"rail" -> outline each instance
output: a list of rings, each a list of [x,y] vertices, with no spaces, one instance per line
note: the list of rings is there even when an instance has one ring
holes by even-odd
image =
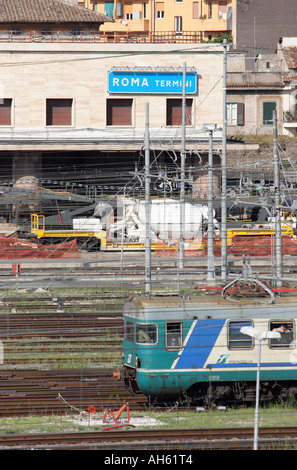
[[[193,463],[191,452],[195,450],[235,450],[252,449],[253,428],[242,428],[240,429],[181,429],[154,429],[107,430],[107,432],[89,431],[55,433],[0,435],[0,444],[2,448],[19,449],[31,448],[65,449],[69,446],[78,446],[85,449],[90,445],[92,449],[127,450],[139,450],[160,449],[168,451],[166,456],[158,456],[165,464],[188,463]],[[294,450],[296,446],[296,428],[269,428],[260,430],[261,441],[260,445],[262,450],[277,449]],[[183,449],[183,453],[169,454],[173,449]]]
[[[0,31],[0,43],[8,42],[9,43],[21,42],[30,43],[34,42],[39,43],[98,43],[202,43],[202,31],[190,31],[176,32],[172,31],[162,32],[103,32],[83,32],[79,31],[67,32],[60,31],[50,32],[30,31],[26,32],[16,31]]]

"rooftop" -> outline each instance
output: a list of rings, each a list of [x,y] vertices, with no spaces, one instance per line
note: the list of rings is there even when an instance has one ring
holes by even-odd
[[[297,47],[292,46],[290,47],[284,47],[282,50],[289,69],[296,69],[297,67]]]
[[[75,23],[92,23],[96,24],[100,23],[113,21],[111,18],[100,13],[92,11],[84,7],[78,6],[63,0],[0,0],[0,23]]]

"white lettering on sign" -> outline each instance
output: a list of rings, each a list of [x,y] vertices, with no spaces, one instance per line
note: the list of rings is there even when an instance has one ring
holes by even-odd
[[[133,77],[129,80],[130,79],[126,77],[121,79],[113,77],[113,86],[118,87],[122,86],[126,87],[130,85],[130,86],[143,87],[148,87],[149,85],[148,80],[145,78],[143,78],[141,82],[139,78],[133,78]]]
[[[168,93],[181,93],[183,89],[183,81],[180,73],[147,73],[140,73],[128,72],[124,74],[115,72],[110,72],[109,76],[108,91],[110,93]],[[190,94],[197,94],[196,81],[196,74],[192,73],[186,80],[186,92]]]

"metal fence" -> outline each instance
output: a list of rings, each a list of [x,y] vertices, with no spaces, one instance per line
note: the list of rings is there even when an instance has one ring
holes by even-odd
[[[170,32],[138,32],[85,32],[77,31],[69,32],[59,31],[53,32],[31,31],[25,32],[14,30],[16,31],[0,31],[0,42],[41,42],[60,43],[64,42],[113,43],[202,43],[202,32],[198,31]]]

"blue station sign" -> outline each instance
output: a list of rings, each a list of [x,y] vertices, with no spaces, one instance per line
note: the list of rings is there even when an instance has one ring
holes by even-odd
[[[124,93],[133,94],[181,94],[183,91],[183,72],[173,71],[168,72],[152,71],[108,71],[108,93],[116,93],[120,94]],[[186,72],[186,94],[197,94],[197,72]]]

